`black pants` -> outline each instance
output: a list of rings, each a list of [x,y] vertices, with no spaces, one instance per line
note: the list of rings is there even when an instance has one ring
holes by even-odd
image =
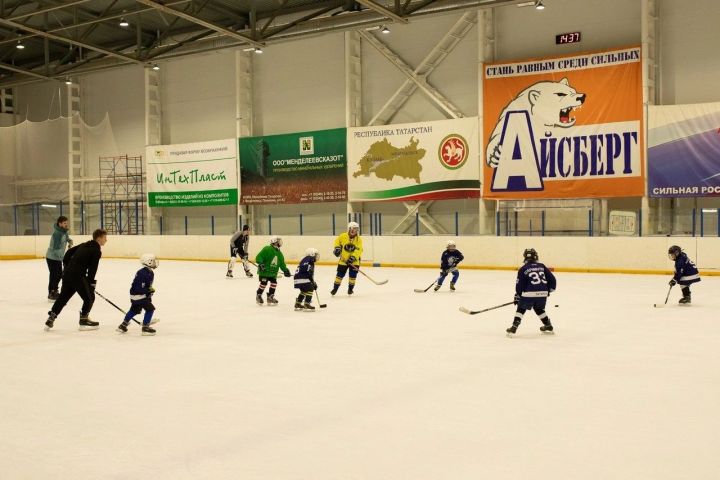
[[[63,270],[62,265],[62,261],[54,260],[47,258],[46,257],[46,261],[49,269],[49,276],[48,293],[58,289],[62,275]]]
[[[85,315],[89,314],[95,300],[95,295],[93,289],[91,289],[85,277],[70,277],[64,276],[59,296],[50,310],[58,316],[62,310],[73,295],[76,293],[83,299],[83,304],[81,310],[81,314]]]

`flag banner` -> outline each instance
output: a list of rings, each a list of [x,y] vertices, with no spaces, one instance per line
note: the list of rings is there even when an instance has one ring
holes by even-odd
[[[404,124],[349,128],[347,133],[348,153],[348,195],[350,201],[394,201],[469,198],[478,198],[480,194],[479,163],[477,152],[478,132],[478,117]]]
[[[642,83],[640,46],[621,49],[523,61],[486,64],[483,77],[484,102],[483,117],[484,150],[483,161],[483,197],[490,199],[598,198],[644,196]]]
[[[686,105],[648,106],[648,195],[652,197],[699,197],[720,195],[720,102]]]
[[[345,202],[347,197],[346,158],[346,128],[241,138],[239,144],[241,175],[241,204],[288,204],[330,202]]]
[[[159,145],[146,147],[147,169],[147,184],[149,207],[180,207],[230,205],[236,205],[238,200],[236,143],[234,139],[172,145]]]

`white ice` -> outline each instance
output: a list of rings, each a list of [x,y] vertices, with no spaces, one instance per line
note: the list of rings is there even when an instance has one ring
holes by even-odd
[[[126,336],[114,331],[122,315],[98,297],[91,316],[102,324],[98,331],[78,332],[79,298],[72,299],[50,333],[42,330],[50,304],[45,300],[47,271],[43,260],[0,262],[2,320],[0,334],[0,479],[169,479],[324,479],[661,480],[668,479],[717,480],[720,476],[720,332],[717,318],[719,277],[706,277],[694,287],[692,307],[677,306],[679,290],[674,288],[667,309],[655,309],[652,304],[664,301],[668,276],[558,273],[559,288],[547,309],[557,334],[542,335],[536,316],[528,313],[515,339],[506,338],[504,330],[512,322],[513,306],[473,316],[458,312],[459,305],[477,309],[502,303],[513,297],[514,272],[462,270],[457,292],[412,293],[433,281],[436,270],[371,268],[366,272],[390,283],[377,287],[360,276],[355,296],[347,297],[345,284],[336,298],[328,295],[335,269],[326,265],[318,269],[319,294],[328,307],[313,313],[294,312],[292,280],[279,279],[279,307],[259,307],[254,302],[256,279],[246,279],[239,264],[234,280],[225,280],[225,264],[162,261],[156,273],[157,336],[142,337],[136,324]],[[99,270],[98,291],[127,309],[128,289],[138,261],[104,259]]]

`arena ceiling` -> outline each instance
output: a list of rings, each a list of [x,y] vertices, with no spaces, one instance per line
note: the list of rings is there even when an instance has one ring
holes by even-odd
[[[136,64],[150,67],[159,60],[230,47],[254,49],[295,38],[329,32],[376,27],[397,22],[408,23],[417,17],[453,11],[532,3],[519,0],[194,0],[0,0],[0,88],[41,80],[62,80],[82,74],[123,65]]]

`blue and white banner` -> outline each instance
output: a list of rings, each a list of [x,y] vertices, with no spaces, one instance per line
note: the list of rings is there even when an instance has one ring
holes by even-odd
[[[649,107],[648,116],[649,133],[648,138],[648,195],[652,197],[691,197],[720,196],[720,102],[714,103]]]

